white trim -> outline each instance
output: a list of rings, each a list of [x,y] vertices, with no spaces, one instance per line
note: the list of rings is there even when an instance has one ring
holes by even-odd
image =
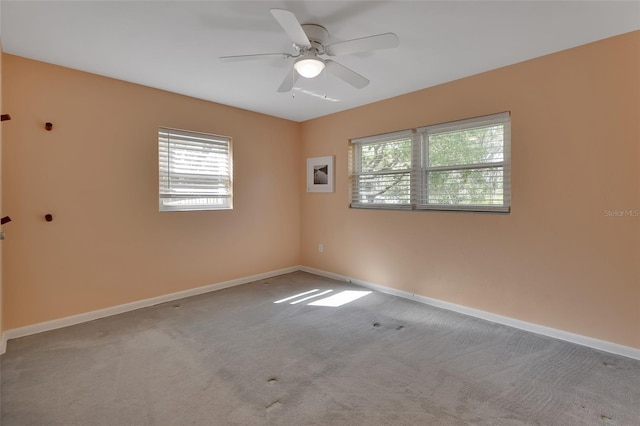
[[[6,351],[6,344],[8,340],[21,337],[74,325],[131,311],[197,295],[236,286],[293,272],[300,271],[300,266],[291,267],[222,282],[177,292],[128,303],[98,310],[53,320],[12,329],[4,331],[0,340],[0,355]]]
[[[337,280],[351,283],[377,291],[411,300],[511,327],[573,343],[630,358],[640,360],[640,349],[630,347],[524,321],[416,294],[384,286],[305,266],[291,267],[227,281],[164,295],[103,309],[4,331],[0,339],[0,355],[6,352],[7,340],[78,324],[175,300],[232,287],[297,271],[301,271]]]
[[[413,134],[413,129],[406,129],[404,130],[389,133],[381,134],[358,138],[351,139],[351,144],[368,144],[375,143],[392,141],[404,139],[411,138]]]
[[[325,271],[313,268],[302,266],[300,270],[340,281],[344,281],[384,293],[412,300],[429,305],[500,324],[565,341],[626,357],[640,360],[640,349],[626,346],[544,326],[460,305],[376,284]]]
[[[503,112],[489,115],[469,118],[468,119],[456,120],[444,123],[430,125],[421,127],[416,129],[417,132],[425,132],[423,131],[443,133],[467,129],[471,127],[472,128],[488,126],[495,124],[501,124],[506,121],[510,121],[511,115],[510,111]]]

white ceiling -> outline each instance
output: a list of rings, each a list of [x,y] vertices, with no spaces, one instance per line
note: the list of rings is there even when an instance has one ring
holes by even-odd
[[[358,1],[11,1],[3,0],[0,5],[2,46],[4,52],[297,121],[302,121],[399,95],[619,34],[640,29],[640,1],[514,1],[510,2]],[[328,30],[332,42],[388,32],[396,33],[400,41],[399,48],[332,58],[371,80],[370,86],[357,90],[331,75],[310,79],[300,78],[292,92],[278,94],[276,90],[292,65],[292,60],[276,59],[221,63],[218,56],[293,51],[290,40],[269,12],[270,8],[285,8],[295,13],[301,23],[318,23]]]

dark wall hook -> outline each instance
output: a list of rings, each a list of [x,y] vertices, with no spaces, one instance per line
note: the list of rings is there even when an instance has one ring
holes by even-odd
[[[51,131],[53,127],[53,124],[50,122],[46,122],[45,124],[45,128],[47,131]]]
[[[51,222],[53,220],[53,216],[51,214],[47,214],[45,215],[45,219],[47,222]]]
[[[7,216],[0,218],[0,225],[3,225],[9,222],[11,222],[12,219],[8,216]]]

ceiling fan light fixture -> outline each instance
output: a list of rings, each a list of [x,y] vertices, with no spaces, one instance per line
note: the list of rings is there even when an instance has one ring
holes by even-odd
[[[303,77],[308,78],[313,78],[319,75],[325,67],[325,63],[320,59],[316,56],[311,54],[307,54],[297,59],[294,65],[295,70]]]

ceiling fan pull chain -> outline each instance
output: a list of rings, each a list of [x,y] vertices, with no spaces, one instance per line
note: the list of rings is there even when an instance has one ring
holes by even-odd
[[[323,79],[324,77],[324,99],[327,99],[327,72],[325,69],[323,73],[324,74]]]
[[[296,71],[294,70],[291,74],[292,83],[291,88],[293,89],[294,86],[296,81],[295,75]],[[295,91],[292,90],[292,99],[295,99]]]

